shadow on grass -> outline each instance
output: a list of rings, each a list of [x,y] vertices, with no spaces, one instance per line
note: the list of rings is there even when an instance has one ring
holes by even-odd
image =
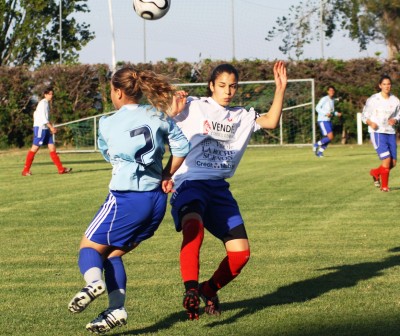
[[[330,273],[322,275],[318,277],[295,282],[289,285],[278,288],[275,292],[258,297],[249,298],[245,300],[221,304],[223,311],[235,310],[240,309],[238,313],[226,319],[222,319],[208,324],[208,327],[234,323],[239,318],[249,315],[266,308],[273,306],[289,304],[309,301],[333,290],[352,287],[356,285],[359,281],[366,280],[383,275],[384,270],[400,265],[400,255],[396,255],[385,258],[381,261],[371,262],[366,262],[357,264],[336,266],[322,269],[320,271],[331,271]],[[178,322],[183,321],[185,316],[183,310],[183,312],[171,314],[162,320],[151,326],[144,328],[125,332],[117,335],[136,335],[144,333],[154,333],[168,329]],[[389,252],[400,252],[400,247],[396,247],[389,250]]]

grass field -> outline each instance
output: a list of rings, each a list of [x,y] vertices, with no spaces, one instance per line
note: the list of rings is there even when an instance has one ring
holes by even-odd
[[[181,236],[175,232],[168,209],[165,219],[155,236],[124,258],[128,276],[127,302],[128,324],[109,335],[214,335],[257,335],[261,336],[278,335],[296,336],[347,335],[399,335],[400,315],[400,231],[399,227],[400,167],[393,169],[390,184],[393,192],[383,193],[374,187],[368,173],[379,162],[371,146],[331,146],[323,159],[314,158],[310,148],[249,148],[234,178],[230,179],[231,189],[241,206],[252,248],[252,257],[240,276],[220,292],[223,312],[219,318],[203,316],[197,321],[187,321],[181,305],[183,289],[180,278],[178,260]],[[32,167],[33,177],[20,176],[26,151],[4,152],[0,154],[0,235],[2,244],[0,251],[0,335],[87,335],[85,325],[107,306],[106,294],[80,314],[74,316],[67,311],[68,300],[84,285],[76,264],[79,241],[90,220],[107,195],[111,167],[97,154],[61,154],[63,164],[74,169],[72,175],[58,175],[45,148],[37,156]],[[224,255],[223,246],[206,233],[201,258],[201,280],[207,279]]]

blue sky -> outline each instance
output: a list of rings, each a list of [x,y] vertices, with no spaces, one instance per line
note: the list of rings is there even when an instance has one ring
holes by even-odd
[[[116,61],[129,61],[133,63],[162,61],[169,57],[173,57],[181,61],[195,62],[202,58],[210,58],[216,60],[231,60],[234,55],[236,59],[263,59],[270,60],[281,59],[285,60],[289,57],[280,52],[278,48],[280,44],[278,38],[271,42],[265,40],[267,33],[275,24],[276,18],[287,15],[291,5],[296,5],[300,1],[288,0],[273,1],[259,0],[233,0],[234,8],[234,15],[232,15],[232,0],[171,0],[171,8],[165,17],[155,21],[145,21],[137,16],[132,7],[132,0],[111,0],[113,13]],[[108,0],[87,0],[91,13],[80,15],[79,20],[90,24],[92,29],[96,34],[96,38],[80,51],[80,62],[85,63],[103,63],[112,64],[112,37],[109,18]],[[337,33],[333,39],[325,42],[323,50],[325,58],[353,59],[363,57],[374,57],[376,52],[380,52],[383,58],[387,55],[385,45],[379,44],[371,45],[367,51],[360,52],[357,44],[349,39],[342,36],[344,33]],[[306,48],[303,58],[322,58],[321,42],[316,42]],[[232,16],[235,24],[232,30]]]

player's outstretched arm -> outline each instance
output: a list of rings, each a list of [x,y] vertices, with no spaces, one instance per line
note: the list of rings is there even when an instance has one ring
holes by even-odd
[[[279,61],[274,64],[273,70],[274,74],[274,78],[276,87],[273,102],[269,111],[261,117],[257,118],[256,122],[263,128],[272,129],[276,128],[279,123],[280,118],[282,111],[284,95],[287,85],[287,77],[286,66],[283,61]]]
[[[182,90],[178,90],[180,91],[176,91],[173,97],[172,104],[170,110],[166,113],[171,117],[173,117],[180,113],[184,108],[186,103],[187,92]]]

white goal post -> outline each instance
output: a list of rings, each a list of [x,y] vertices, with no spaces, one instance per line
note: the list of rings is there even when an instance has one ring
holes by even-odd
[[[289,79],[284,101],[284,106],[279,127],[274,130],[261,130],[253,134],[249,146],[265,146],[310,145],[316,141],[315,93],[315,79]],[[90,152],[97,151],[97,133],[98,121],[100,117],[116,112],[113,111],[77,120],[55,125],[58,131],[55,140],[59,152]],[[231,105],[242,106],[248,108],[252,107],[260,114],[267,113],[272,103],[275,90],[275,83],[272,79],[267,81],[241,81]],[[175,85],[185,90],[192,96],[207,96],[207,83],[186,83]]]

